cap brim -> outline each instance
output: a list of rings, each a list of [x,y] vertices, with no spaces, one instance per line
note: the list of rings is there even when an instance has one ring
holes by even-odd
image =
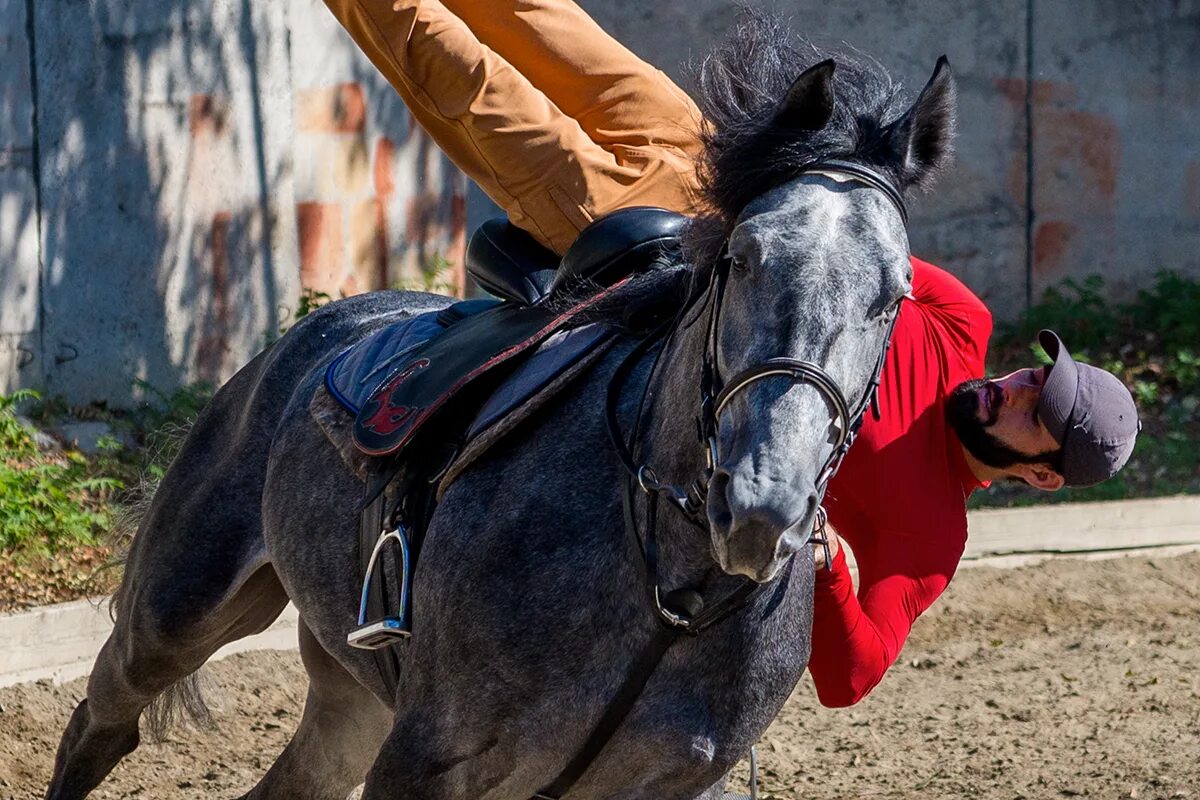
[[[1053,362],[1048,372],[1040,397],[1038,411],[1040,420],[1059,444],[1064,442],[1071,414],[1075,406],[1078,389],[1078,366],[1056,333],[1049,330],[1041,330],[1038,335],[1039,342]]]

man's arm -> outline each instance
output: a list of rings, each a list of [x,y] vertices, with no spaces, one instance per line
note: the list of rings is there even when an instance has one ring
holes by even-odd
[[[953,575],[965,545],[965,536],[958,546],[921,540],[906,534],[884,532],[880,537],[880,551],[859,559],[860,589],[856,596],[843,546],[838,548],[831,571],[822,567],[817,570],[814,600],[813,648],[809,666],[821,705],[832,707],[849,706],[861,700],[877,685],[898,656],[914,621],[944,590]]]
[[[932,264],[910,256],[913,269],[912,296],[929,315],[930,323],[937,326],[937,340],[943,345],[948,344],[962,356],[978,365],[978,370],[982,371],[986,346],[992,330],[992,317],[983,302],[952,274]]]

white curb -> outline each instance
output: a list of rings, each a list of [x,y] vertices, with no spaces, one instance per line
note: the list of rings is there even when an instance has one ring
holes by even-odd
[[[29,611],[0,617],[0,687],[48,678],[59,683],[89,674],[96,655],[112,628],[107,599],[77,601],[42,607]],[[297,649],[297,611],[290,603],[272,626],[262,633],[234,642],[218,651],[213,659],[219,659],[234,653],[252,650],[279,649]]]
[[[1077,554],[1124,550],[1200,545],[1200,496],[1178,496],[1172,497],[1079,504],[1046,505],[1019,508],[982,510],[969,513],[969,535],[964,559],[977,559],[1008,554]]]
[[[969,514],[969,536],[962,566],[1017,567],[1061,557],[1094,559],[1128,556],[1171,555],[1200,550],[1200,495],[1140,500],[974,511]],[[49,606],[18,614],[0,616],[0,687],[43,679],[61,682],[88,674],[96,654],[111,630],[106,601],[87,600]],[[298,612],[291,604],[267,631],[228,645],[213,657],[218,659],[236,652],[267,649],[296,649]]]

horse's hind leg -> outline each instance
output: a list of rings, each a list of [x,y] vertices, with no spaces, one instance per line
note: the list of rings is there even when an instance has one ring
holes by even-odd
[[[198,669],[223,644],[265,629],[276,618],[288,600],[273,570],[268,564],[254,571],[222,604],[208,610],[201,620],[164,618],[149,604],[135,604],[119,612],[116,625],[99,653],[89,679],[86,697],[76,708],[60,743],[52,781],[46,795],[47,800],[72,800],[85,797],[139,741],[138,722],[142,711],[156,698]]]
[[[288,599],[266,555],[255,516],[237,516],[230,503],[220,503],[220,486],[168,485],[169,475],[135,540],[116,604],[116,624],[95,662],[84,701],[76,708],[60,743],[47,800],[72,800],[85,797],[139,741],[138,716],[155,698],[194,672],[223,644],[265,629],[280,614]]]
[[[243,800],[261,800],[284,798],[291,800],[344,800],[353,788],[362,782],[392,726],[393,712],[359,683],[319,644],[302,619],[300,626],[300,651],[310,682],[303,716],[296,732],[284,751],[258,785]]]

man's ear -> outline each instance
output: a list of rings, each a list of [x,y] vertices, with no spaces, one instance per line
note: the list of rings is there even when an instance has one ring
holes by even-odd
[[[1019,464],[1011,467],[1013,474],[1025,481],[1029,486],[1046,491],[1057,491],[1065,485],[1065,480],[1063,476],[1047,464]]]

